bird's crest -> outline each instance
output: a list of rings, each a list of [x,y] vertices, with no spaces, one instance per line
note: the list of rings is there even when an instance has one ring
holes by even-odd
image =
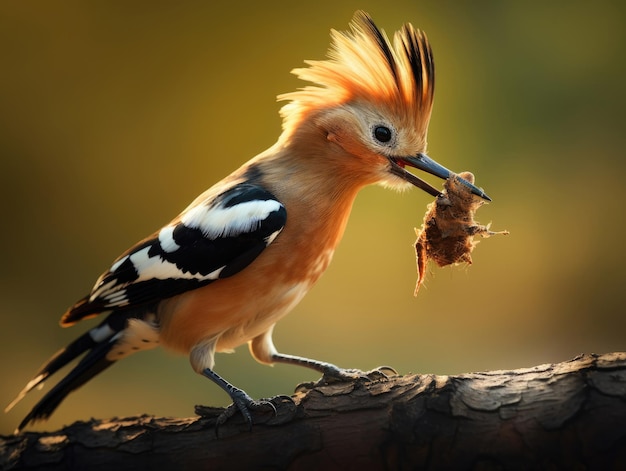
[[[407,23],[394,36],[393,44],[384,32],[377,27],[367,12],[357,11],[351,23],[351,31],[343,32],[331,30],[332,41],[327,60],[305,61],[309,67],[294,69],[293,73],[301,79],[314,83],[318,86],[307,86],[297,91],[280,95],[277,99],[292,101],[280,109],[285,131],[291,131],[310,111],[353,101],[364,100],[380,104],[400,112],[413,114],[420,128],[426,131],[431,112],[434,95],[434,63],[431,49],[426,34]]]

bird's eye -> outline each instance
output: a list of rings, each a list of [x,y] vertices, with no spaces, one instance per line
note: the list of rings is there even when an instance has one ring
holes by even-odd
[[[373,134],[376,140],[382,143],[388,143],[392,138],[392,130],[385,126],[376,126],[373,131]]]

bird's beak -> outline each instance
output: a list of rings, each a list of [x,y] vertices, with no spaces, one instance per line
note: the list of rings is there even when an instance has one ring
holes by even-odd
[[[390,159],[391,163],[391,170],[395,175],[399,176],[408,182],[434,196],[439,196],[441,191],[407,171],[405,170],[404,166],[410,166],[431,174],[443,179],[448,179],[453,173],[423,153],[420,153],[415,156],[409,157],[395,157]],[[491,198],[485,194],[483,190],[475,186],[470,182],[459,177],[459,181],[468,187],[472,193],[490,202]]]

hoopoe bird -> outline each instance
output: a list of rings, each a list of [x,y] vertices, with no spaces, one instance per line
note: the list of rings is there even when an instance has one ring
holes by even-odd
[[[229,351],[247,342],[253,357],[262,364],[287,363],[312,368],[331,378],[353,378],[356,370],[344,370],[328,363],[277,352],[271,337],[276,322],[292,310],[325,271],[342,236],[357,192],[370,183],[403,190],[413,185],[436,197],[441,191],[406,170],[409,166],[446,180],[452,173],[426,155],[427,131],[433,103],[435,75],[433,57],[426,35],[408,23],[390,40],[365,12],[356,13],[347,32],[331,31],[332,44],[326,60],[306,61],[308,67],[295,69],[292,73],[313,84],[277,98],[289,102],[282,107],[283,130],[276,143],[197,197],[183,212],[162,228],[127,250],[98,278],[91,292],[67,310],[59,322],[65,327],[106,312],[107,318],[51,357],[5,410],[10,410],[26,394],[71,361],[83,355],[75,367],[40,400],[18,426],[18,431],[32,422],[47,419],[67,395],[110,366],[133,353],[161,346],[188,355],[194,371],[218,384],[234,401],[217,422],[222,422],[238,411],[252,424],[251,410],[264,406],[214,372],[215,353]],[[464,181],[474,194],[489,199],[482,190]]]

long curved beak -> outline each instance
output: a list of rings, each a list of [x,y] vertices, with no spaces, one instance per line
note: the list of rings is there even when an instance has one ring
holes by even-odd
[[[420,153],[415,156],[407,157],[397,157],[390,159],[392,166],[392,172],[417,187],[425,191],[433,196],[439,196],[441,191],[424,181],[404,169],[405,166],[410,166],[431,174],[443,179],[448,179],[452,174],[452,172],[435,161],[425,154]],[[486,195],[482,189],[475,186],[470,182],[459,177],[459,181],[469,188],[472,193],[488,201],[492,201],[490,197]]]

